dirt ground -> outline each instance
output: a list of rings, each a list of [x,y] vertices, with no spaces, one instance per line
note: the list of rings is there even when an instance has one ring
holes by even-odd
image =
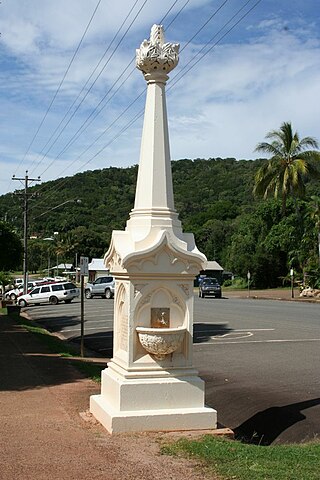
[[[223,296],[227,298],[244,298],[261,299],[282,300],[295,301],[304,302],[302,301],[320,302],[320,299],[314,298],[300,297],[300,292],[296,287],[294,290],[292,299],[292,293],[291,289],[283,289],[277,288],[279,289],[252,290],[254,289],[246,290],[229,290],[227,289],[223,291]]]

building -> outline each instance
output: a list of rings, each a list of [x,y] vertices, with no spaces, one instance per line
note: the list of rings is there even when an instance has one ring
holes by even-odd
[[[221,284],[223,280],[223,269],[218,262],[214,261],[207,261],[206,264],[205,269],[201,271],[198,277],[205,276],[217,278],[217,279]],[[197,283],[198,285],[198,280]]]
[[[88,277],[89,283],[93,281],[97,278],[104,275],[109,274],[109,269],[105,267],[104,260],[105,259],[93,258],[89,264],[88,266],[89,274],[89,279]]]

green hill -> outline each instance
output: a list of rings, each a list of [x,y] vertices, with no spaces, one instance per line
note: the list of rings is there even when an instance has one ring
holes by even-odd
[[[306,222],[300,220],[306,212],[305,202],[294,203],[290,203],[285,220],[281,218],[278,202],[272,200],[265,202],[254,200],[252,193],[254,175],[264,160],[213,159],[185,159],[172,162],[175,204],[185,231],[192,231],[195,235],[198,247],[211,259],[216,259],[226,269],[231,269],[244,277],[248,269],[252,272],[255,283],[260,286],[264,283],[273,286],[279,283],[281,276],[286,276],[290,264],[301,270],[306,259],[299,259],[294,243],[300,241],[305,233]],[[30,248],[44,250],[37,261],[45,263],[45,250],[49,246],[41,247],[41,238],[52,237],[55,231],[60,233],[55,236],[55,247],[61,257],[72,261],[75,255],[100,256],[107,250],[113,229],[123,229],[134,201],[137,166],[127,168],[111,168],[80,173],[73,176],[30,187],[29,235],[38,238],[30,242]],[[0,197],[0,218],[6,218],[22,236],[23,224],[21,199],[19,195],[7,194]],[[318,184],[311,182],[308,186],[308,195],[318,193]],[[290,239],[286,241],[285,234],[290,232]],[[301,225],[297,229],[297,214]],[[313,245],[313,235],[308,241]],[[65,202],[61,207],[53,208]],[[265,283],[262,275],[268,279]]]

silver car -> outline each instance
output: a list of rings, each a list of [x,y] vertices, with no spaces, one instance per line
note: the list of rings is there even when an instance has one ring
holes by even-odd
[[[115,280],[112,276],[102,277],[97,278],[94,282],[85,284],[85,298],[89,299],[95,296],[99,296],[105,298],[110,299],[114,297],[115,285]]]

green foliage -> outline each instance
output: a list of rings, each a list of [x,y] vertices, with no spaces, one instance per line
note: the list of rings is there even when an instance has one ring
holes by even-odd
[[[5,290],[5,286],[12,284],[13,280],[13,278],[11,274],[7,272],[1,271],[0,272],[0,286],[2,287],[2,291],[3,291]]]
[[[247,271],[251,271],[251,286],[260,288],[280,286],[292,266],[299,277],[309,274],[313,284],[317,283],[316,267],[319,263],[318,253],[319,213],[319,183],[316,178],[304,177],[305,199],[288,196],[284,215],[281,196],[263,201],[253,196],[252,191],[257,171],[268,162],[264,159],[246,160],[211,158],[194,160],[184,159],[172,162],[173,182],[176,209],[182,222],[184,231],[194,233],[197,246],[209,259],[218,261],[226,271],[231,271],[238,277],[246,279]],[[75,264],[76,256],[102,257],[108,248],[113,230],[123,230],[134,202],[137,166],[124,169],[112,167],[105,169],[80,173],[74,176],[31,187],[30,194],[39,191],[39,196],[34,196],[30,202],[30,233],[37,238],[28,241],[29,272],[44,271],[58,261]],[[0,217],[5,215],[21,238],[23,230],[22,210],[17,197],[8,194],[0,197]],[[81,199],[81,203],[67,201],[71,199]],[[52,208],[64,202],[63,207]]]
[[[233,280],[226,281],[224,282],[224,286],[231,286],[233,290],[234,289],[243,289],[248,288],[248,281],[246,278],[238,277]]]
[[[249,445],[234,441],[207,435],[198,440],[192,440],[183,439],[171,444],[162,446],[162,453],[174,455],[182,454],[191,458],[202,459],[204,465],[223,479],[252,480],[319,480],[319,465],[320,443],[316,441],[312,443],[299,445],[280,445],[265,447],[254,445]]]
[[[6,271],[13,270],[21,265],[22,257],[23,253],[23,249],[21,241],[18,236],[13,230],[8,223],[4,222],[0,222],[0,271]]]
[[[266,137],[272,140],[271,143],[265,142],[259,143],[256,148],[257,151],[267,153],[272,155],[271,159],[263,164],[256,173],[255,177],[254,194],[266,198],[270,195],[282,198],[282,213],[285,214],[288,196],[293,196],[297,198],[304,198],[306,190],[306,179],[311,176],[319,178],[320,174],[319,166],[320,160],[320,153],[315,150],[306,150],[309,148],[318,149],[317,141],[311,137],[306,137],[300,140],[299,136],[297,132],[293,133],[291,123],[284,121],[279,130],[270,131]]]

